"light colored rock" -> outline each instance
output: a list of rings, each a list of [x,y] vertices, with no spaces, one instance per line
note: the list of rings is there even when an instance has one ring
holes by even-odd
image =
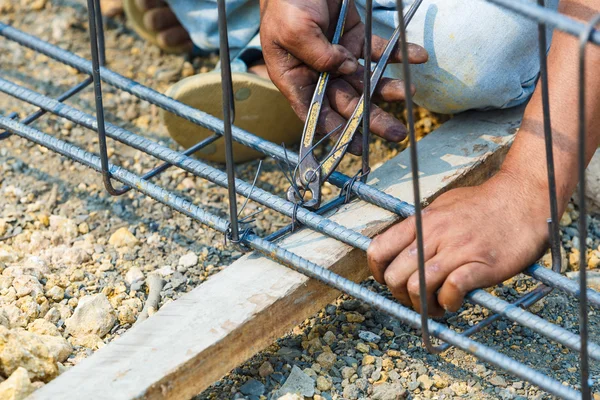
[[[19,367],[11,374],[9,378],[0,384],[0,399],[5,400],[25,400],[35,389],[30,380],[26,369],[22,367]]]
[[[318,376],[316,382],[317,389],[321,391],[327,391],[331,389],[332,385],[332,381],[323,376]]]
[[[37,319],[27,326],[27,331],[42,335],[61,336],[61,335],[57,327],[52,323],[45,319]]]
[[[329,331],[327,331],[323,336],[323,341],[328,345],[329,345],[333,344],[336,340],[336,336],[333,332]]]
[[[295,365],[294,365],[290,374],[285,382],[273,397],[278,398],[287,394],[296,394],[308,397],[313,397],[315,390],[315,381],[307,375]]]
[[[72,316],[65,321],[68,333],[74,336],[83,336],[91,333],[96,334],[101,337],[105,336],[115,324],[116,320],[113,309],[109,301],[105,295],[101,294],[91,295],[85,296],[81,298]]]
[[[131,247],[135,246],[138,242],[138,240],[126,227],[122,227],[116,231],[110,236],[109,240],[109,244],[110,244],[116,247],[122,247],[126,246]]]
[[[376,343],[380,341],[381,337],[378,335],[372,332],[368,331],[364,331],[360,330],[358,335],[359,337],[360,338],[368,342],[372,342]]]
[[[399,400],[404,398],[407,396],[407,392],[400,383],[395,383],[391,384],[387,383],[384,383],[373,386],[372,400]]]
[[[93,350],[101,348],[105,345],[101,338],[95,334],[90,334],[80,337],[70,337],[70,343],[75,346],[80,346],[88,348]]]
[[[22,330],[9,330],[4,327],[0,327],[0,372],[5,376],[9,376],[20,367],[24,367],[29,373],[32,379],[47,382],[58,375],[57,359],[44,342],[42,337],[33,333]],[[54,338],[48,335],[47,338]]]
[[[16,277],[13,281],[13,286],[15,289],[18,297],[22,297],[30,295],[34,298],[43,293],[43,287],[36,277],[29,275],[23,275]]]
[[[63,300],[64,298],[65,293],[64,289],[59,286],[53,286],[46,292],[46,296],[55,302],[59,302]]]
[[[125,280],[129,285],[131,285],[136,282],[144,280],[144,275],[140,268],[136,267],[133,267],[126,273]]]
[[[77,225],[73,220],[60,216],[56,215],[51,215],[49,219],[50,219],[50,230],[62,238],[64,242],[68,243],[77,237],[79,233]]]
[[[198,263],[198,257],[194,252],[190,252],[179,258],[178,266],[179,265],[186,268],[190,268],[197,265]]]
[[[323,352],[318,356],[316,361],[320,364],[323,369],[328,370],[334,365],[337,360],[337,358],[335,354],[330,352]]]
[[[299,395],[299,394],[292,393],[288,393],[284,395],[277,398],[277,400],[304,400],[304,396]]]
[[[10,328],[26,327],[27,323],[27,320],[24,313],[14,304],[10,304],[2,307],[6,316],[7,316],[9,322]]]
[[[18,260],[18,256],[14,252],[7,250],[9,249],[0,248],[0,262],[8,263],[12,263],[17,261]]]
[[[69,342],[61,336],[39,335],[41,340],[47,347],[49,352],[54,359],[59,362],[63,362],[73,353],[73,349]]]
[[[7,314],[4,308],[0,308],[0,325],[6,327],[6,328],[10,328],[10,322]]]
[[[57,324],[60,319],[61,315],[57,308],[53,307],[51,308],[50,308],[48,312],[45,314],[44,319],[52,323],[53,324]]]

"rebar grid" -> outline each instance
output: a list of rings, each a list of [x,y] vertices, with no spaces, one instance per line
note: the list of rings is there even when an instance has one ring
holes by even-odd
[[[553,266],[551,270],[535,264],[524,271],[543,283],[514,303],[510,304],[480,289],[466,295],[469,301],[487,308],[495,314],[460,334],[449,328],[428,318],[425,292],[423,245],[417,159],[417,144],[415,139],[410,86],[410,65],[403,62],[407,101],[411,164],[415,202],[413,206],[365,184],[368,171],[368,138],[370,97],[375,85],[372,80],[376,72],[365,67],[365,93],[363,113],[363,156],[361,170],[352,178],[335,171],[328,180],[342,189],[342,196],[316,211],[311,211],[256,187],[235,177],[232,145],[234,140],[279,161],[299,163],[299,156],[275,144],[257,137],[234,126],[235,114],[229,56],[225,0],[218,0],[224,121],[171,99],[104,67],[104,37],[98,0],[88,0],[91,62],[0,22],[0,35],[72,67],[90,76],[55,100],[0,78],[0,91],[36,106],[39,110],[19,122],[12,120],[16,116],[0,117],[0,127],[7,131],[0,135],[0,140],[13,134],[34,142],[101,173],[107,192],[118,196],[133,188],[223,234],[235,245],[256,250],[285,265],[359,299],[401,320],[414,328],[420,328],[426,348],[435,353],[455,346],[534,384],[554,395],[567,399],[591,398],[591,382],[589,378],[589,357],[600,361],[600,346],[588,341],[587,322],[587,302],[600,307],[600,294],[586,287],[585,267],[580,270],[580,284],[560,275],[556,194],[549,109],[546,55],[546,26],[580,37],[579,123],[580,235],[580,265],[586,266],[586,235],[584,183],[585,169],[584,151],[585,147],[585,84],[584,75],[585,45],[589,42],[600,46],[600,31],[593,29],[600,17],[586,25],[543,7],[543,0],[538,0],[538,6],[524,1],[486,0],[537,21],[539,26],[540,70],[551,215],[549,222]],[[324,212],[348,201],[353,195],[403,217],[416,216],[421,302],[421,314],[415,312],[298,256],[272,242],[277,238],[293,229],[298,223],[359,249],[366,250],[372,240],[321,216]],[[581,389],[580,393],[545,375],[468,338],[501,317],[510,319],[580,353]],[[132,94],[203,127],[216,133],[184,152],[178,152],[104,121],[101,81]],[[171,166],[175,166],[229,189],[229,222],[148,181]],[[555,288],[580,298],[580,335],[574,334],[524,310],[550,292]],[[237,208],[237,192],[248,198],[292,218],[291,225],[264,239],[257,236],[248,228],[240,232]],[[99,139],[99,156],[31,128],[26,125],[49,112],[97,132]],[[141,177],[109,162],[106,144],[106,135],[164,162]],[[194,152],[220,138],[225,136],[227,164],[225,172],[190,157]],[[89,115],[61,102],[81,91],[94,82],[96,117]],[[391,39],[392,45],[399,40],[404,60],[408,60],[402,0],[398,0],[399,25]],[[370,54],[371,18],[372,2],[367,1],[365,54]],[[437,347],[432,344],[430,335],[446,342]],[[125,184],[120,188],[113,188],[111,178]],[[370,57],[366,56],[365,66],[370,66]]]

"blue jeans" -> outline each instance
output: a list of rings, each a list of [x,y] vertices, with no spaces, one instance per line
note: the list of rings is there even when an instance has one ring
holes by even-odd
[[[411,79],[417,90],[414,101],[429,110],[441,113],[456,113],[471,109],[491,109],[514,107],[527,101],[533,92],[539,72],[538,37],[537,26],[534,22],[482,0],[424,0],[407,29],[407,40],[425,47],[429,54],[428,63],[411,66]],[[198,47],[205,50],[216,50],[218,46],[217,7],[216,0],[168,0],[171,7]],[[232,52],[250,48],[259,49],[259,0],[227,0],[229,36]],[[374,0],[373,21],[373,33],[388,38],[397,24],[396,0]],[[401,65],[388,65],[386,76],[402,78]],[[364,0],[354,0],[360,13],[364,16]],[[546,0],[546,5],[556,10],[559,0]],[[406,8],[413,3],[405,0]]]

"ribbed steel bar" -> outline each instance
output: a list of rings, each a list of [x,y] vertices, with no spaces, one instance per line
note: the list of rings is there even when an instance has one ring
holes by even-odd
[[[586,30],[586,25],[569,17],[552,10],[533,4],[526,0],[485,0],[487,1],[513,11],[539,23],[543,23],[550,27],[557,29],[578,37]],[[588,40],[596,45],[600,45],[600,30],[592,30]]]
[[[499,314],[528,328],[575,351],[581,351],[582,345],[580,335],[575,334],[536,315],[503,300],[483,290],[476,290],[467,294],[466,298],[473,303],[486,307],[495,313]],[[600,346],[586,340],[585,345],[588,347],[590,355],[596,360],[600,360]]]
[[[92,78],[88,77],[83,81],[76,85],[72,87],[57,97],[57,100],[62,102],[62,101],[66,100],[75,95],[88,86],[92,82]],[[27,125],[35,121],[41,117],[41,116],[45,115],[47,111],[42,109],[39,109],[23,119],[21,122],[22,123]],[[7,132],[2,132],[0,135],[0,140],[5,139],[11,135]],[[15,112],[13,116],[18,116]]]
[[[516,301],[510,304],[514,306],[519,306],[524,308],[528,308],[552,292],[553,288],[541,284],[530,292],[524,295]],[[499,319],[504,317],[500,314],[493,314],[485,319],[462,332],[461,334],[465,336],[470,336],[481,331],[488,326]],[[448,343],[444,343],[439,346],[443,352],[451,347]]]
[[[242,241],[250,247],[304,274],[366,302],[415,328],[422,328],[419,314],[364,287],[315,264],[253,234],[247,234]],[[483,360],[534,384],[546,391],[562,398],[575,400],[580,398],[580,393],[549,377],[492,349],[458,333],[439,323],[427,320],[428,328],[433,335]],[[113,178],[180,212],[211,228],[223,233],[227,232],[230,223],[222,219],[158,186],[124,169],[114,165],[108,165]],[[5,117],[0,117],[0,127],[100,172],[102,168],[100,158],[75,146]]]
[[[362,123],[362,158],[361,181],[366,183],[370,171],[369,156],[370,134],[370,121],[371,99],[371,63],[372,19],[373,4],[371,0],[365,0],[365,20],[364,24],[365,28],[363,57],[364,61],[363,91],[364,103]]]
[[[547,62],[547,48],[546,25],[543,23],[538,23],[538,41],[540,65],[540,77],[542,101],[543,119],[548,182],[549,198],[550,210],[551,216],[549,220],[550,242],[552,261],[552,267],[553,271],[560,273],[562,269],[561,264],[562,261],[561,252],[557,196],[554,164],[552,131],[550,113]],[[538,0],[538,5],[544,7],[544,0]]]
[[[232,127],[235,117],[235,105],[233,97],[233,88],[230,59],[226,8],[226,4],[225,0],[217,0],[220,55],[221,80],[222,98],[222,104],[224,127],[223,132],[225,143],[225,152],[228,196],[229,204],[229,212],[230,230],[228,234],[233,243],[238,243],[240,238],[238,222],[235,169],[234,161]]]
[[[550,269],[549,269],[537,263],[524,270],[525,273],[533,277],[543,283],[563,291],[572,295],[576,298],[580,298],[581,292],[582,292],[578,282],[556,273]],[[587,288],[586,292],[588,300],[591,304],[597,307],[600,307],[600,293],[594,290]]]
[[[415,227],[417,250],[419,285],[419,293],[420,299],[419,303],[422,328],[421,336],[426,349],[431,353],[438,353],[442,351],[442,347],[433,345],[427,322],[429,314],[427,301],[425,263],[421,197],[420,193],[419,174],[417,143],[414,124],[413,103],[412,98],[410,72],[410,66],[408,54],[408,46],[406,36],[406,28],[404,20],[404,8],[402,0],[397,0],[398,23],[398,27],[400,34],[400,45],[402,56],[403,75],[405,95],[405,105],[407,113],[407,123],[409,138],[409,147],[415,214]]]
[[[236,179],[236,189],[243,195],[263,205],[290,217],[295,214],[296,219],[311,228],[362,250],[366,250],[370,242],[369,238],[301,207],[295,210],[294,204],[262,189],[255,187],[240,179]],[[117,126],[107,123],[105,127],[107,136],[119,141],[196,175],[224,187],[228,187],[228,178],[226,173],[199,160],[184,155],[141,136],[137,135]],[[0,77],[0,91],[53,113],[92,130],[97,130],[97,123],[94,117],[75,108],[39,94],[32,90],[15,84]]]
[[[190,121],[222,135],[223,131],[223,121],[201,111],[179,102],[138,83],[122,76],[108,69],[102,67],[100,75],[102,80],[139,98],[147,101]],[[87,60],[10,26],[0,22],[0,34],[24,46],[36,51],[85,73],[90,74],[92,70],[92,64]],[[359,181],[354,181],[349,189],[361,199],[404,217],[411,215],[414,208],[409,204]],[[290,151],[286,151],[280,146],[257,137],[250,133],[233,126],[232,128],[234,140],[262,153],[271,156],[280,161],[298,163],[298,155]],[[330,182],[341,189],[353,179],[335,171],[329,178]]]
[[[99,48],[100,43],[97,30],[102,28],[102,21],[100,16],[95,11],[100,9],[97,0],[87,0],[88,12],[88,17],[92,63],[92,68],[91,73],[94,85],[96,116],[98,128],[99,152],[102,163],[102,175],[104,186],[109,193],[114,196],[121,195],[128,191],[126,187],[116,188],[112,185],[110,174],[108,170],[108,158],[105,128],[105,123],[101,80],[100,76],[101,56]],[[102,38],[101,43],[104,43]]]
[[[579,234],[580,242],[579,249],[580,255],[579,259],[580,271],[579,277],[581,294],[580,299],[579,322],[581,338],[580,365],[582,400],[590,400],[592,396],[591,389],[592,383],[589,376],[589,356],[593,351],[587,340],[589,332],[587,286],[587,229],[586,184],[585,178],[587,165],[586,154],[586,132],[587,128],[586,113],[586,46],[593,32],[596,25],[600,23],[600,13],[593,17],[584,30],[579,36],[578,109],[578,173],[579,185],[578,189],[579,205]]]
[[[306,226],[359,249],[366,250],[370,244],[371,239],[357,232],[353,231],[315,213],[301,208],[295,208],[293,203],[251,185],[236,178],[236,189],[243,195],[265,206],[291,217],[296,213],[295,218]],[[106,134],[110,137],[137,149],[142,149],[155,157],[217,184],[223,187],[227,187],[228,183],[227,175],[222,171],[156,143],[148,139],[132,133],[120,127],[106,123]],[[0,78],[0,91],[32,104],[85,127],[93,130],[97,129],[96,121],[94,117],[70,106],[39,94],[30,89],[19,86],[4,79]],[[546,321],[538,322],[539,317],[527,312],[519,314],[520,322],[533,326],[540,326],[554,334],[548,337],[572,349],[579,350],[578,346],[573,344],[574,339],[571,333]],[[479,304],[498,312],[500,303],[504,306],[503,313],[510,305],[482,290],[475,290],[469,295]],[[510,313],[509,317],[516,314]]]

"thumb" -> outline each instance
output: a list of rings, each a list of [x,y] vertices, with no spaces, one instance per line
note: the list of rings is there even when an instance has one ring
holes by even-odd
[[[345,75],[354,73],[358,67],[358,62],[355,56],[347,49],[343,46],[338,44],[333,44],[328,40],[319,26],[315,24],[313,27],[304,25],[296,29],[288,29],[281,41],[280,46],[311,68],[320,72],[336,72]]]

